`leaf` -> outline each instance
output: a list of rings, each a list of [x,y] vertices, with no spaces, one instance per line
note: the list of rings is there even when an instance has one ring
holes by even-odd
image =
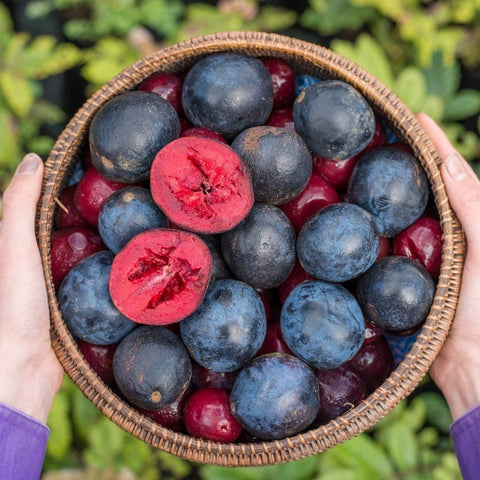
[[[439,436],[438,432],[435,428],[431,427],[424,427],[418,434],[418,441],[421,446],[425,447],[433,447],[437,444]]]
[[[199,473],[202,480],[264,480],[258,468],[232,468],[213,466],[205,466],[199,468]]]
[[[459,86],[461,77],[460,66],[457,62],[449,66],[445,65],[441,52],[435,52],[432,57],[430,65],[422,70],[426,81],[428,93],[434,95],[438,95],[438,96],[446,99],[455,93]]]
[[[394,84],[393,71],[392,67],[384,51],[381,46],[377,41],[367,34],[361,34],[358,38],[356,44],[352,45],[347,42],[333,40],[331,47],[335,52],[348,58],[361,66],[384,83],[387,87],[392,88]]]
[[[389,455],[393,460],[397,468],[401,471],[409,470],[417,466],[419,461],[418,450],[418,445],[413,430],[403,423],[398,422],[391,425],[386,429],[379,432],[376,438],[386,449]]]
[[[138,474],[141,475],[141,478],[145,478],[145,474],[156,466],[156,459],[154,453],[151,447],[142,441],[130,435],[123,431],[121,431],[122,435],[124,438],[122,449],[118,452],[117,457],[113,463],[117,469],[121,465]],[[158,475],[154,475],[154,479],[158,477]]]
[[[445,117],[448,120],[461,120],[467,118],[480,112],[480,92],[472,89],[464,89],[459,91],[455,97],[446,104]]]
[[[285,480],[309,480],[317,468],[318,461],[317,457],[313,456],[308,458],[291,462],[285,464],[263,467],[258,468],[259,472],[264,480],[276,480],[280,479]]]
[[[85,444],[86,444],[91,430],[94,425],[103,418],[99,411],[83,394],[78,388],[76,388],[72,393],[72,421],[75,433],[80,441]]]
[[[413,399],[399,421],[403,425],[409,428],[413,432],[419,430],[425,424],[427,416],[427,408],[425,403],[422,399],[417,397]]]
[[[0,168],[13,171],[20,161],[21,152],[20,151],[18,130],[15,119],[9,111],[0,105]]]
[[[46,455],[52,459],[56,460],[60,460],[67,455],[71,447],[73,437],[69,417],[69,404],[68,397],[65,392],[60,391],[56,397],[49,415],[47,424],[50,429],[50,437],[48,442]]]
[[[153,29],[160,35],[169,35],[173,33],[178,26],[178,22],[184,10],[184,3],[180,1],[150,0],[144,0],[140,6],[140,17],[145,25]]]
[[[3,3],[0,3],[0,36],[6,35],[7,34],[11,34],[12,31],[13,33],[13,22],[8,9]]]
[[[362,434],[334,448],[329,454],[335,456],[339,466],[349,467],[369,475],[370,480],[382,479],[393,472],[393,467],[388,458],[387,455],[380,445],[376,444],[368,435]]]
[[[29,82],[26,78],[14,71],[8,69],[0,72],[0,88],[7,104],[16,115],[21,118],[26,116],[32,107],[34,100],[34,96],[33,91]]]
[[[334,469],[321,474],[313,479],[315,480],[370,480],[370,477],[368,475],[358,471],[342,468]]]
[[[122,450],[127,433],[123,432],[118,426],[106,418],[103,418],[91,428],[88,437],[89,446],[84,451],[84,459],[87,466],[102,468],[114,466],[117,457]]]
[[[2,67],[10,69],[16,69],[18,63],[18,59],[21,58],[22,53],[30,38],[30,36],[26,33],[22,32],[20,33],[16,33],[12,36],[9,36],[9,40],[5,48],[2,52],[3,59],[2,60]]]
[[[165,452],[159,452],[158,456],[161,462],[162,470],[166,470],[170,472],[175,478],[182,478],[188,476],[192,471],[192,465],[188,462],[180,458]]]
[[[439,123],[443,120],[444,116],[445,106],[445,101],[443,98],[436,96],[432,95],[425,98],[422,106],[421,110],[431,117],[433,119]]]
[[[305,10],[301,17],[300,21],[302,26],[316,30],[325,35],[336,34],[343,29],[354,30],[358,29],[377,16],[375,11],[370,8],[360,8],[352,5],[349,0],[310,0],[311,7]]]
[[[430,392],[426,392],[419,395],[417,398],[421,398],[425,403],[427,408],[427,422],[431,425],[437,428],[440,432],[448,435],[450,426],[452,422],[451,414],[447,404],[443,397],[438,393]]]
[[[262,8],[256,18],[247,24],[247,29],[262,31],[274,31],[286,29],[294,25],[297,19],[297,14],[294,12],[286,9],[273,6],[267,6]]]
[[[410,109],[415,112],[422,110],[424,100],[427,93],[425,80],[421,71],[417,68],[412,66],[413,67],[407,67],[401,71],[395,81],[394,91],[400,98],[404,102],[405,102]]]

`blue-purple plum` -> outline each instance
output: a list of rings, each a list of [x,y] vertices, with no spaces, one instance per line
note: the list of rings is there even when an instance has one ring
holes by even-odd
[[[285,214],[277,207],[260,203],[255,203],[248,216],[241,223],[231,230],[222,234],[221,244],[224,260],[231,271],[237,278],[246,282],[256,288],[267,289],[277,287],[288,277],[294,266],[296,257],[295,252],[295,232],[293,227]]]
[[[145,188],[134,186],[130,186],[116,192],[108,198],[101,209],[98,221],[98,227],[100,235],[105,244],[112,252],[117,253],[136,235],[146,230],[160,228],[169,226],[167,218],[154,202],[150,192]]]
[[[435,285],[431,277],[423,266],[418,261],[402,256],[388,256],[378,261],[365,273],[359,279],[357,285],[357,297],[367,320],[374,325],[392,332],[406,330],[416,326],[424,321],[432,303],[435,291]]]
[[[159,150],[179,136],[180,132],[180,122],[177,114],[173,107],[162,97],[154,93],[138,91],[130,91],[122,94],[110,100],[99,109],[92,121],[89,132],[89,139],[92,161],[93,165],[100,174],[112,181],[126,183],[135,183],[148,179],[152,162]]]
[[[312,370],[303,362],[294,356],[282,353],[273,353],[260,356],[240,371],[235,380],[230,397],[230,403],[232,414],[243,427],[252,435],[263,440],[271,440],[284,438],[299,433],[310,425],[315,418],[319,409],[319,387],[318,382]]]
[[[340,285],[317,280],[299,284],[295,287],[287,298],[282,308],[281,315],[281,327],[284,339],[289,347],[295,354],[309,365],[320,370],[326,370],[338,367],[353,357],[359,350],[363,343],[365,335],[365,321],[360,307],[355,298],[350,292]]]
[[[265,309],[258,293],[246,283],[236,280],[225,279],[216,281],[211,284],[201,305],[195,312],[180,322],[181,337],[190,354],[195,361],[204,367],[217,372],[232,372],[239,369],[251,360],[262,345],[266,332],[266,322]]]
[[[356,164],[349,181],[348,190],[349,201],[358,205],[370,212],[374,219],[380,234],[390,237],[395,236],[414,223],[423,213],[428,201],[428,183],[425,173],[420,165],[413,156],[400,149],[385,147],[372,150],[364,154]]]
[[[112,302],[109,291],[109,277],[114,255],[108,251],[100,251],[86,258],[76,265],[66,276],[61,284],[58,294],[59,306],[66,324],[73,335],[80,340],[99,345],[106,345],[115,343],[119,341],[137,325],[119,312]]]
[[[246,128],[264,124],[270,115],[273,105],[273,83],[269,72],[259,59],[238,54],[226,54],[222,53],[208,56],[200,60],[191,68],[184,81],[182,96],[183,107],[186,115],[192,124],[206,128],[222,135],[227,138],[233,138]]]
[[[256,201],[274,205],[286,203],[298,196],[304,189],[312,175],[312,158],[309,150],[305,143],[297,133],[288,131],[284,129],[270,126],[258,126],[245,130],[237,136],[232,144],[232,148],[236,151],[249,167],[252,179],[254,194]]]
[[[378,256],[380,245],[380,239],[372,216],[366,211],[357,205],[346,203],[337,203],[325,207],[308,220],[302,228],[297,240],[297,253],[303,268],[310,274],[316,278],[332,282],[343,282],[354,278],[368,270]]]
[[[310,149],[316,154],[328,159],[337,160],[342,160],[350,158],[359,153],[368,145],[372,138],[375,130],[375,120],[373,112],[365,99],[355,88],[344,82],[337,80],[330,80],[313,84],[302,91],[295,101],[293,111],[295,129],[302,137]]]
[[[122,394],[133,404],[143,409],[152,410],[162,408],[174,402],[184,393],[190,382],[192,371],[191,361],[187,351],[177,335],[164,327],[158,326],[141,326],[125,337],[116,349],[113,360],[113,372],[115,380]]]

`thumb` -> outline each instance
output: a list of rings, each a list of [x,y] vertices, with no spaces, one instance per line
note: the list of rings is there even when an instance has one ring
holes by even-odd
[[[441,171],[451,206],[457,215],[465,232],[470,247],[470,251],[474,249],[480,253],[480,182],[477,176],[470,166],[456,151],[441,128],[429,117],[423,113],[418,113],[417,118],[424,128],[426,132],[430,137],[440,156],[443,160]]]
[[[451,152],[444,160],[441,169],[442,177],[444,180],[450,203],[458,217],[465,231],[466,236],[470,246],[475,245],[475,249],[480,249],[480,183],[476,175],[464,159],[457,152]]]
[[[36,209],[36,205],[39,199],[42,185],[43,167],[43,163],[40,157],[33,153],[29,153],[24,158],[18,167],[9,185],[3,194],[3,212],[2,235],[6,240],[5,236],[17,243],[21,244],[29,237],[34,238],[34,229]]]

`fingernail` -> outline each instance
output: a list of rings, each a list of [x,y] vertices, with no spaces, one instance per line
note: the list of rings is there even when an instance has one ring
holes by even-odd
[[[468,173],[465,167],[465,162],[459,154],[455,152],[451,153],[445,158],[444,163],[448,173],[454,180],[459,181],[466,177]]]
[[[16,170],[15,175],[32,174],[36,171],[41,161],[40,157],[34,153],[28,153],[24,158]]]

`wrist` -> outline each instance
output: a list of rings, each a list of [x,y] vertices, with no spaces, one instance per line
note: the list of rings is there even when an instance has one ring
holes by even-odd
[[[479,379],[480,365],[480,357],[469,358],[465,356],[462,361],[452,365],[447,375],[445,375],[440,385],[438,385],[442,392],[449,406],[454,421],[472,409],[480,404],[480,383]]]
[[[0,356],[2,368],[0,370],[0,401],[21,411],[41,422],[46,423],[53,401],[61,383],[63,376],[61,369],[51,368],[58,365],[53,351],[41,356],[33,355],[22,355],[6,354],[5,349],[0,349]],[[12,349],[18,354],[18,349]]]

